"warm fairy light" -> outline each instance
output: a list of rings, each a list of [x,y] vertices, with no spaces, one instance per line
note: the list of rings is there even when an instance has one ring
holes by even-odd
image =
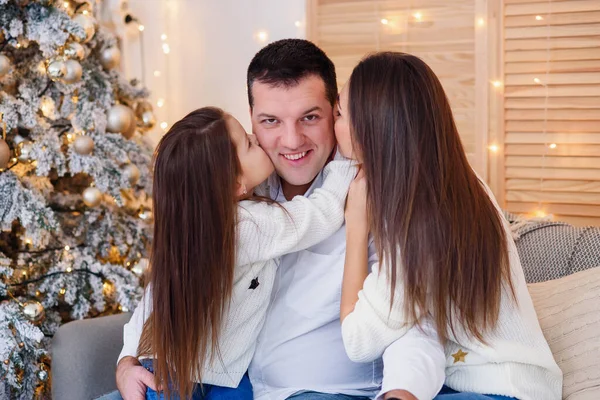
[[[166,122],[162,122],[160,125],[160,127],[164,130],[166,130],[168,126],[168,123]]]
[[[538,21],[540,21],[544,19],[541,15],[538,15],[534,18]]]
[[[388,20],[384,18],[385,19],[381,19],[381,23],[384,25],[386,25],[390,22]]]
[[[155,77],[160,77],[161,73],[160,71],[156,70],[155,70],[153,74],[154,74]]]
[[[66,1],[63,3],[64,7],[69,7],[69,2]]]
[[[32,243],[32,239],[28,238],[26,238],[25,241],[26,244],[31,245]]]
[[[88,15],[90,13],[86,10],[85,9],[82,13],[85,15]]]
[[[259,42],[263,42],[263,43],[267,41],[268,37],[268,33],[265,31],[259,31],[256,35],[257,38]]]
[[[65,246],[65,251],[69,251],[70,250],[70,246],[66,245],[68,246]]]
[[[67,273],[71,273],[72,272],[72,268],[70,267],[69,266],[66,270]]]
[[[144,25],[139,25],[138,28],[140,32],[143,32],[145,28]]]
[[[167,35],[163,33],[161,36],[161,40],[164,41],[167,39]]]
[[[542,81],[538,78],[534,78],[533,80],[536,84],[540,84],[541,82]]]
[[[490,145],[488,148],[491,152],[496,153],[497,153],[499,149],[498,145],[493,144],[495,145]]]
[[[165,100],[163,98],[159,98],[156,103],[158,108],[160,108],[164,106]]]
[[[492,85],[497,88],[501,87],[502,86],[502,82],[498,80],[496,80],[492,82]]]
[[[414,19],[420,22],[422,19],[422,14],[423,13],[417,12],[413,14]]]
[[[540,218],[544,218],[548,215],[547,214],[544,210],[539,209],[534,212],[535,217]]]
[[[73,135],[69,133],[68,135],[67,133],[67,137],[68,141],[71,141],[73,137]]]
[[[168,43],[163,43],[162,47],[164,54],[169,54],[170,52],[170,47]]]
[[[479,18],[477,22],[478,26],[483,26],[485,25],[485,21],[484,18]]]
[[[557,144],[556,143],[552,143],[547,146],[551,149],[555,149],[557,146]]]
[[[301,22],[299,21],[295,21],[295,25],[296,27],[300,27],[301,26]]]
[[[59,292],[60,295],[64,295],[66,293],[66,289],[65,288],[61,288],[59,291]]]

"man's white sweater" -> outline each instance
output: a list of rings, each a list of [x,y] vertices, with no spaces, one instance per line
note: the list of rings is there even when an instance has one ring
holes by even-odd
[[[249,201],[240,202],[237,228],[236,261],[233,291],[229,310],[224,320],[219,341],[220,359],[217,355],[212,365],[206,362],[202,371],[202,383],[236,388],[247,370],[255,349],[257,337],[264,322],[278,263],[276,259],[285,254],[309,248],[330,236],[340,228],[344,220],[344,205],[349,186],[356,173],[356,169],[350,161],[334,160],[324,168],[324,184],[308,197],[297,196],[292,200],[280,205]],[[118,360],[126,356],[137,357],[137,350],[144,323],[151,312],[152,296],[149,288],[124,329],[124,345]]]

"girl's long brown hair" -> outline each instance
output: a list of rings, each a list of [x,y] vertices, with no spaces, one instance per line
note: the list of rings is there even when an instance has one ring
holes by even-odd
[[[349,114],[353,143],[361,156],[367,182],[368,210],[380,260],[388,265],[392,294],[398,284],[403,285],[407,323],[418,323],[419,310],[432,313],[441,340],[445,342],[451,333],[464,332],[485,343],[484,333],[494,327],[497,321],[504,283],[514,298],[514,290],[511,279],[506,236],[501,218],[484,187],[469,165],[452,114],[451,108],[440,82],[431,69],[419,58],[405,53],[383,52],[366,57],[353,71],[349,83]]]
[[[175,390],[183,400],[191,397],[195,381],[201,382],[201,372],[205,362],[218,354],[218,339],[223,315],[229,304],[233,283],[236,213],[236,182],[241,170],[235,147],[226,128],[226,114],[220,109],[207,107],[194,111],[172,126],[160,142],[155,153],[153,193],[154,233],[151,255],[150,283],[152,296],[152,314],[145,324],[137,354],[151,356],[154,360],[156,382],[165,389],[165,398],[170,398],[170,390]],[[170,380],[173,388],[167,387]]]

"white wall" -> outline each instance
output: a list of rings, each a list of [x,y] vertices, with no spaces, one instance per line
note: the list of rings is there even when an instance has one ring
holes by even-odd
[[[170,125],[190,111],[201,106],[213,105],[221,107],[235,116],[249,131],[250,122],[245,84],[246,69],[251,59],[258,50],[267,43],[278,39],[294,37],[305,37],[305,0],[128,0],[130,13],[138,18],[145,28],[142,35],[132,25],[125,31],[124,42],[123,67],[128,78],[141,77],[142,67],[140,37],[143,41],[144,54],[145,84],[152,92],[152,99],[159,124],[164,121]],[[157,128],[150,133],[151,140],[156,142],[163,133],[163,129]],[[257,35],[260,30],[268,33],[268,39],[263,43]],[[158,98],[165,98],[165,105],[161,108],[156,107]],[[164,42],[170,46],[170,53],[165,55],[162,48]],[[166,34],[167,38],[163,43],[161,34]],[[154,77],[154,71],[159,71],[160,76]]]

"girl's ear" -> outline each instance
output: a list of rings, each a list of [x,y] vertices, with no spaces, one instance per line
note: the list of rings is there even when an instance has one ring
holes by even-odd
[[[247,190],[246,185],[242,182],[238,182],[237,185],[236,195],[241,198],[245,197],[247,194]]]

